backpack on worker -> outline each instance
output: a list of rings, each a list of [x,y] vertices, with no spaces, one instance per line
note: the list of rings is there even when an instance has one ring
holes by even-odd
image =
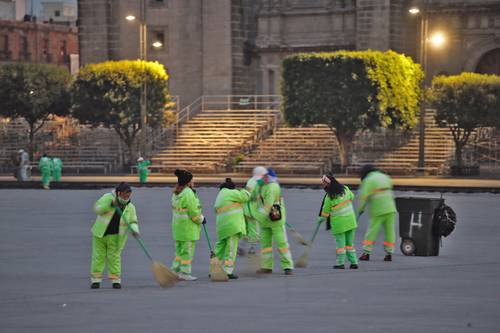
[[[435,210],[434,217],[434,225],[439,236],[446,237],[450,235],[454,230],[456,225],[457,219],[456,214],[451,207],[443,203]]]

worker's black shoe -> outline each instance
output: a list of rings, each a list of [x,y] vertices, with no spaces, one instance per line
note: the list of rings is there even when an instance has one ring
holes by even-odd
[[[272,273],[272,269],[262,268],[258,270],[255,272],[258,274],[270,274]]]
[[[113,289],[121,289],[121,284],[119,283],[113,283],[112,285]]]
[[[359,260],[364,261],[369,261],[370,259],[370,254],[366,253],[365,253],[359,257]]]
[[[291,269],[284,269],[284,274],[287,275],[293,275],[293,270]]]
[[[387,254],[384,258],[384,261],[392,261],[392,255],[391,254]]]
[[[351,264],[350,267],[350,269],[357,269],[360,267],[356,264]]]
[[[345,269],[345,268],[344,264],[340,265],[335,265],[334,264],[333,269]]]
[[[231,279],[237,279],[240,277],[238,275],[232,274],[227,274],[228,278]]]
[[[99,289],[100,287],[100,283],[96,282],[92,283],[90,288],[93,289]]]

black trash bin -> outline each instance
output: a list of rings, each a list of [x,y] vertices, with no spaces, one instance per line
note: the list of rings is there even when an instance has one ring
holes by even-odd
[[[401,197],[397,197],[396,203],[399,214],[399,232],[401,239],[401,252],[406,255],[427,256],[439,256],[440,236],[435,224],[435,220],[434,216],[437,208],[444,204],[444,199],[440,198]]]

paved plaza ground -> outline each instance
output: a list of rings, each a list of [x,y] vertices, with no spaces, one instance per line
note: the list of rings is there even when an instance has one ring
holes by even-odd
[[[100,290],[89,290],[89,271],[91,248],[90,228],[95,218],[92,209],[93,202],[107,190],[66,190],[0,189],[0,332],[308,332],[498,332],[500,328],[500,195],[484,193],[445,193],[446,202],[457,211],[458,225],[454,233],[444,240],[439,257],[404,257],[398,250],[392,263],[382,262],[383,254],[379,244],[371,262],[362,262],[359,270],[333,271],[335,248],[332,236],[322,229],[312,249],[309,268],[295,270],[296,276],[284,277],[276,265],[273,276],[257,277],[253,274],[254,264],[241,257],[236,261],[240,280],[214,284],[208,280],[208,249],[203,237],[197,244],[193,273],[201,279],[195,282],[182,282],[169,289],[160,289],[156,284],[149,269],[149,262],[133,239],[129,239],[123,254],[123,289],[114,291],[106,280]],[[170,187],[135,188],[132,198],[137,208],[142,236],[156,259],[169,264],[174,255],[170,229]],[[313,230],[322,196],[320,190],[287,188],[284,192],[290,222],[308,239]],[[204,206],[211,235],[215,236],[214,216],[211,209],[217,192],[215,188],[200,187],[199,193]],[[365,215],[360,221],[356,242],[358,249],[367,224]],[[397,196],[415,196],[436,197],[440,194],[421,192],[397,192]],[[304,249],[290,240],[293,255],[296,259]]]

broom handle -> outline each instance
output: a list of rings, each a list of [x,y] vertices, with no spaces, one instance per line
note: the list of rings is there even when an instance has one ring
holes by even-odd
[[[139,235],[133,237],[138,241],[138,242],[140,246],[148,258],[152,261],[153,261],[153,259],[151,255],[145,245],[142,239]],[[123,212],[119,207],[115,207],[116,210],[119,214],[122,219],[123,219],[127,226],[130,231],[133,231],[129,223],[123,214]]]
[[[311,243],[313,242],[319,230],[320,224],[322,223],[317,223],[315,230],[311,239]]]
[[[202,224],[205,236],[207,240],[208,245],[211,253],[213,253],[212,247],[211,244],[210,238],[207,231],[206,226],[205,224]]]

